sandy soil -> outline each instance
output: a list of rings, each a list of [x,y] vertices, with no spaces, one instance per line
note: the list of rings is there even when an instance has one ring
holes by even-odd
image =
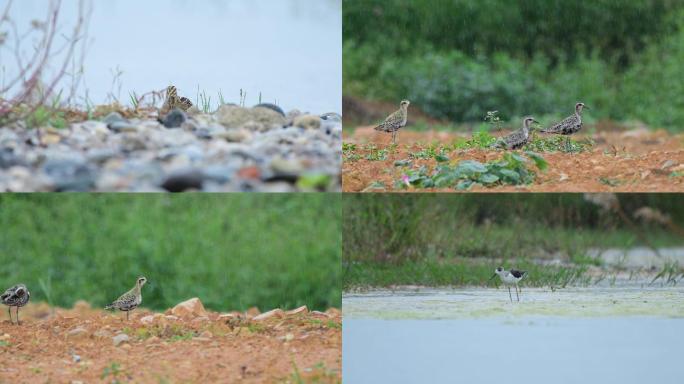
[[[265,319],[254,318],[259,312],[253,309],[244,314],[239,313],[223,314],[207,312],[205,316],[190,318],[175,318],[175,316],[139,309],[133,312],[129,321],[120,313],[110,313],[92,309],[84,302],[78,302],[72,310],[50,309],[46,304],[31,304],[20,311],[21,325],[10,325],[4,305],[0,327],[0,383],[92,383],[96,382],[121,383],[184,383],[341,382],[341,312],[334,308],[324,313],[305,310],[278,313]],[[115,345],[116,336],[124,334],[128,336],[128,341]]]
[[[524,186],[473,187],[470,192],[618,192],[684,192],[684,176],[671,176],[684,173],[684,135],[672,135],[663,130],[651,131],[644,129],[626,131],[604,130],[591,136],[595,144],[589,151],[577,154],[547,153],[542,154],[549,164],[547,171],[538,174],[537,180],[532,184]],[[374,131],[370,126],[356,128],[352,135],[345,134],[344,142],[359,144],[355,153],[361,155],[361,159],[354,161],[344,159],[342,171],[343,192],[361,192],[374,182],[383,182],[389,191],[401,175],[401,168],[392,166],[395,161],[408,158],[410,152],[416,152],[435,142],[447,145],[464,135],[433,131],[419,132],[404,130],[398,134],[396,152],[390,152],[385,161],[370,161],[362,158],[369,152],[363,148],[366,143],[375,143],[379,149],[386,148],[391,141],[390,135]],[[461,160],[473,159],[483,162],[501,158],[501,151],[472,149],[452,152],[448,155],[452,165]],[[413,161],[413,168],[426,164],[431,170],[436,164],[435,159],[419,160]],[[410,188],[409,192],[455,192],[455,189],[420,189]],[[575,135],[572,139],[583,140],[587,135]]]

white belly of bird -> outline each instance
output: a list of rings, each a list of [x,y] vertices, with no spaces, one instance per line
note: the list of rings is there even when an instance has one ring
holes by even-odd
[[[502,280],[504,284],[510,284],[508,285],[515,284],[519,281],[519,280],[511,274],[510,273],[501,277]]]

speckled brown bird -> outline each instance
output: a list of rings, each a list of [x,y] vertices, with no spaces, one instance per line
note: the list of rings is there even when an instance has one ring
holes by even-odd
[[[129,320],[129,312],[133,310],[139,306],[142,302],[141,288],[145,284],[147,280],[145,277],[142,276],[137,278],[135,286],[130,290],[119,297],[119,298],[109,305],[104,308],[107,309],[118,309],[121,311],[127,312],[126,313],[127,320]]]
[[[406,125],[408,113],[408,107],[410,104],[410,100],[402,100],[400,104],[400,108],[396,111],[391,114],[382,123],[373,129],[384,132],[392,132],[392,144],[396,144],[396,137],[397,133],[400,129]]]
[[[18,284],[6,290],[0,297],[0,301],[4,304],[8,306],[8,312],[10,319],[10,321],[12,324],[11,307],[16,307],[17,324],[20,324],[19,317],[19,308],[25,305],[29,302],[30,298],[30,293],[24,284]]]

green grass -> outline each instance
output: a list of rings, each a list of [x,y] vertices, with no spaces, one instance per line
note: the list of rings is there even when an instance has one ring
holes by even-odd
[[[163,310],[191,297],[199,297],[206,307],[216,310],[244,310],[255,305],[263,310],[277,307],[292,308],[304,305],[321,310],[341,305],[341,272],[339,266],[341,254],[341,197],[333,194],[275,195],[220,194],[216,195],[53,194],[5,195],[0,195],[0,251],[3,261],[0,265],[0,286],[7,287],[22,281],[31,289],[33,302],[46,301],[69,308],[76,300],[84,299],[98,307],[107,304],[131,287],[138,275],[145,275],[149,281],[143,289],[144,307]]]
[[[464,259],[454,259],[446,261],[430,260],[418,262],[408,262],[396,265],[381,263],[351,263],[345,268],[344,281],[344,289],[355,289],[367,287],[388,287],[394,285],[451,286],[494,286],[499,283],[498,279],[491,279],[495,268],[499,265],[494,262],[490,263],[474,263]],[[585,285],[591,283],[591,278],[585,274],[587,266],[581,265],[570,267],[551,267],[537,265],[527,261],[520,261],[515,264],[516,268],[529,271],[529,275],[520,284],[524,286],[544,286],[563,287],[567,285]],[[505,268],[512,267],[503,263]]]

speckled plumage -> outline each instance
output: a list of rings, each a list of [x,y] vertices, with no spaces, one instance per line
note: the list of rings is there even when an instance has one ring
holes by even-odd
[[[375,130],[384,132],[388,132],[392,133],[392,143],[395,144],[396,142],[396,135],[399,130],[406,125],[408,113],[408,106],[410,105],[410,101],[406,100],[401,101],[399,110],[396,111],[391,114],[379,125],[374,128]]]
[[[107,309],[117,309],[126,312],[128,321],[129,315],[129,311],[131,311],[138,307],[142,302],[141,288],[146,282],[146,278],[141,276],[137,279],[134,287],[130,290],[119,297],[119,298],[109,305],[104,308]]]
[[[11,311],[11,307],[16,307],[17,319],[17,324],[19,324],[19,308],[25,305],[29,302],[30,298],[30,293],[24,284],[18,284],[6,290],[0,297],[0,301],[4,304],[8,306],[8,312],[10,317],[10,321],[12,322]]]
[[[187,111],[193,105],[191,101],[187,98],[178,96],[176,87],[170,84],[166,91],[166,98],[159,112],[159,118],[163,117],[175,108],[179,108],[184,111]]]
[[[527,117],[523,119],[523,127],[520,129],[511,133],[508,135],[501,138],[494,146],[503,146],[508,149],[518,149],[523,147],[528,142],[530,134],[530,126],[532,122],[536,122],[533,117]]]
[[[575,133],[581,130],[582,126],[582,115],[581,117],[582,110],[585,106],[584,103],[578,102],[575,107],[575,113],[572,115],[564,119],[560,122],[553,125],[549,128],[540,130],[540,132],[546,133],[550,133],[564,135],[570,135]]]

